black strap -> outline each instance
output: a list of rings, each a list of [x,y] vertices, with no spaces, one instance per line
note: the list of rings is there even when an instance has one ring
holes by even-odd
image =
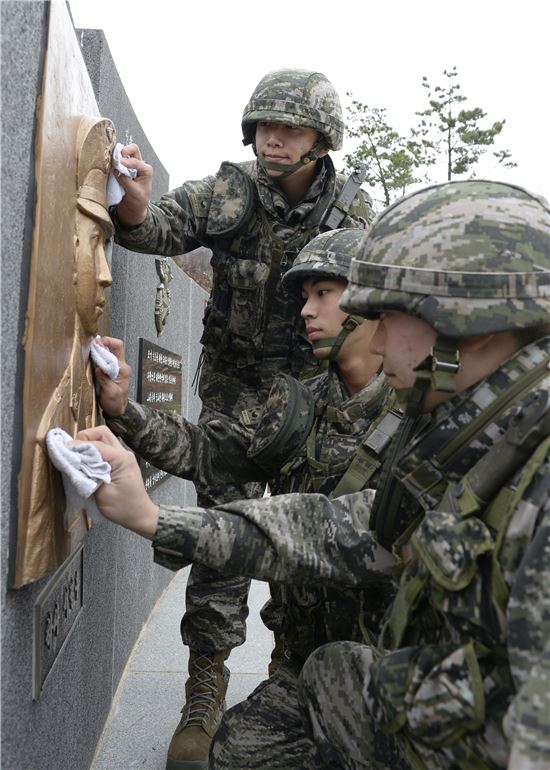
[[[331,207],[323,225],[329,229],[335,229],[339,227],[347,215],[352,204],[366,176],[367,167],[359,162],[345,182],[337,198]]]
[[[389,550],[396,536],[395,526],[400,505],[405,489],[400,481],[394,477],[392,472],[396,461],[404,448],[426,420],[424,416],[416,417],[405,416],[401,421],[383,465],[380,479],[371,513],[370,528],[374,530],[380,543]]]

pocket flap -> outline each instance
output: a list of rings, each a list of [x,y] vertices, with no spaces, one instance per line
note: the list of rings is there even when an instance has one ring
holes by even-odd
[[[235,289],[239,289],[252,290],[265,283],[269,274],[269,265],[254,260],[240,259],[236,259],[229,265],[228,277],[228,281],[231,287]]]

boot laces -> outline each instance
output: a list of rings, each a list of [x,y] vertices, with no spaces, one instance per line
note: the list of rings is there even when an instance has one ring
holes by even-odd
[[[186,705],[184,708],[188,707],[187,716],[182,726],[186,726],[194,724],[202,725],[206,723],[216,706],[216,696],[218,692],[218,687],[215,680],[214,665],[214,661],[206,655],[202,655],[194,660],[192,679],[194,680],[189,692]]]

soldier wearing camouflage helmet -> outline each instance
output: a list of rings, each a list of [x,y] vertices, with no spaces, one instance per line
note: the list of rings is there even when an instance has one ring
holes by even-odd
[[[365,233],[350,229],[333,231],[317,237],[300,252],[292,267],[282,278],[282,284],[289,294],[302,297],[322,281],[334,281],[347,283],[351,254],[355,253]],[[349,315],[341,321],[341,328],[336,336],[328,338],[322,335],[309,335],[314,352],[329,350],[319,355],[330,360],[336,359],[341,348],[348,335],[364,322],[364,317]],[[307,331],[307,305],[302,310],[302,315],[306,321]]]
[[[224,162],[216,174],[182,185],[150,204],[152,167],[141,159],[139,148],[132,144],[122,150],[123,164],[137,172],[135,179],[120,177],[126,196],[112,213],[117,241],[132,251],[177,256],[201,245],[212,249],[213,289],[204,315],[203,350],[199,389],[203,405],[200,421],[208,421],[220,414],[238,421],[240,413],[266,400],[275,373],[284,372],[302,377],[320,370],[295,321],[298,304],[282,287],[281,278],[303,246],[320,232],[335,228],[366,227],[373,217],[369,196],[359,188],[360,177],[355,173],[351,181],[336,173],[328,151],[342,147],[343,125],[339,98],[333,86],[322,73],[285,68],[268,74],[257,85],[244,111],[242,123],[244,144],[252,144],[256,159],[241,163]],[[223,664],[231,649],[244,641],[248,581],[234,578],[230,583],[199,566],[193,568],[187,591],[186,614],[182,622],[182,638],[191,648],[187,704],[170,748],[167,767],[176,770],[205,766],[209,746],[223,709],[223,692],[228,673]],[[212,505],[224,501],[262,494],[260,486],[229,483],[220,488],[198,488],[199,502]],[[191,720],[197,702],[200,708],[204,675],[209,677],[216,692],[216,704],[205,719]]]
[[[340,150],[343,144],[344,126],[339,97],[330,81],[322,73],[294,70],[278,70],[265,75],[255,89],[243,113],[242,123],[243,141],[245,145],[252,144],[256,154],[257,129],[258,124],[279,123],[291,128],[300,128],[307,127],[318,131],[317,141],[292,164],[277,162],[264,155],[258,157],[259,164],[264,168],[278,173],[278,179],[285,178],[327,154],[328,150]]]
[[[352,262],[350,282],[342,300],[343,310],[380,318],[369,349],[383,357],[386,375],[399,391],[405,410],[409,393],[413,392],[414,412],[405,420],[421,421],[416,432],[399,431],[375,497],[367,490],[330,500],[321,494],[293,495],[221,505],[214,510],[178,509],[152,504],[139,482],[139,467],[105,428],[81,432],[81,438],[93,439],[113,469],[115,485],[103,486],[95,496],[100,509],[111,519],[151,539],[157,552],[182,563],[196,558],[217,568],[286,583],[364,584],[395,570],[397,557],[401,582],[378,639],[365,644],[345,642],[325,644],[310,656],[301,673],[300,697],[310,721],[311,766],[358,768],[405,766],[430,770],[543,768],[549,765],[548,716],[550,626],[548,564],[550,525],[549,391],[550,379],[550,209],[545,200],[515,186],[483,180],[433,186],[389,206],[364,242],[363,254]],[[397,525],[380,540],[376,518],[378,499],[391,503],[396,495],[405,500],[409,519],[392,519]],[[421,399],[411,389],[422,371],[430,372]],[[448,338],[456,352],[449,363],[438,351]],[[115,500],[129,499],[125,510]]]
[[[550,706],[550,604],[548,562],[550,550],[550,208],[545,200],[513,185],[472,180],[433,186],[399,201],[382,214],[367,237],[362,255],[352,262],[349,285],[341,304],[346,311],[381,319],[370,350],[383,356],[385,371],[409,417],[430,414],[432,419],[404,450],[393,467],[393,475],[418,501],[425,513],[393,549],[401,552],[404,564],[399,590],[375,647],[348,643],[327,645],[309,658],[302,675],[302,693],[320,755],[331,768],[370,768],[389,761],[377,749],[377,736],[385,735],[415,770],[480,769],[534,770],[550,766],[549,722]]]
[[[380,358],[364,354],[377,323],[359,319],[334,349],[334,341],[349,318],[337,305],[345,286],[352,256],[358,254],[365,234],[362,229],[342,229],[318,235],[299,253],[292,268],[285,274],[285,286],[301,296],[303,317],[312,341],[319,340],[315,356],[332,359],[327,371],[302,383],[286,375],[276,376],[268,398],[261,410],[246,410],[238,424],[220,419],[194,426],[182,416],[159,411],[127,399],[130,369],[124,360],[121,341],[106,338],[102,339],[119,357],[121,374],[116,381],[97,373],[101,386],[100,401],[109,426],[127,445],[154,465],[207,486],[219,486],[228,479],[268,482],[272,494],[319,492],[332,497],[376,486],[380,466],[399,423],[391,393],[379,368]],[[212,748],[216,768],[268,767],[308,763],[309,743],[303,739],[297,693],[298,672],[309,654],[320,645],[339,639],[361,640],[363,627],[377,632],[382,614],[395,588],[390,575],[361,586],[349,587],[271,583],[272,598],[262,610],[262,618],[278,640],[268,679],[258,693],[225,713]],[[158,551],[157,562],[176,569],[181,563]],[[239,547],[247,548],[246,532]],[[386,445],[378,437],[386,436]]]

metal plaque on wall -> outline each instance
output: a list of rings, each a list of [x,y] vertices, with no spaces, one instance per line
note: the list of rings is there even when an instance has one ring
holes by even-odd
[[[81,547],[63,564],[39,595],[34,606],[33,686],[33,699],[37,701],[41,694],[45,680],[63,648],[83,607],[84,601],[84,556],[83,547]]]
[[[137,398],[138,402],[162,411],[171,411],[181,413],[182,409],[181,401],[182,385],[182,356],[161,347],[143,338],[139,338],[139,354],[138,387]],[[140,460],[146,490],[149,491],[160,484],[169,474],[152,466],[148,461]]]

